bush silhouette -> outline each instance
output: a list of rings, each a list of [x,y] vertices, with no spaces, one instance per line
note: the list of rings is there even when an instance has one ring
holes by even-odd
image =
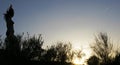
[[[101,33],[95,38],[95,42],[93,47],[92,45],[91,47],[93,50],[95,54],[99,59],[100,65],[109,65],[115,62],[114,59],[113,55],[111,54],[116,52],[113,52],[114,48],[113,50],[113,44],[111,43],[109,38],[106,33]],[[118,56],[114,57],[117,58],[117,57]],[[115,53],[118,54],[120,53]],[[118,50],[118,49],[117,48],[117,50]]]
[[[99,65],[99,58],[97,58],[97,57],[93,55],[94,56],[92,56],[87,60],[87,64],[90,65]]]
[[[61,62],[65,62],[70,59],[71,51],[72,47],[70,43],[66,44],[65,44],[62,42],[58,42],[57,45],[53,45],[49,47],[48,48],[46,51],[45,55],[44,53],[44,58],[47,58],[44,60],[51,61],[56,61]],[[72,57],[72,56],[71,55],[71,57]]]
[[[27,39],[23,40],[22,43],[22,51],[21,51],[23,56],[27,58],[25,59],[32,60],[39,60],[41,56],[41,54],[44,50],[43,51],[42,46],[44,42],[42,38],[41,33],[38,38],[34,36],[33,37],[29,37],[28,35]]]

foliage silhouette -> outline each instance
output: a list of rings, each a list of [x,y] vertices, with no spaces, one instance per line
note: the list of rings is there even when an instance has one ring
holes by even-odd
[[[25,58],[26,56],[26,59],[35,60],[39,60],[41,56],[41,54],[44,50],[43,51],[42,46],[44,42],[42,38],[41,33],[38,38],[36,36],[30,37],[28,35],[27,39],[23,40],[22,43],[22,53]]]
[[[20,35],[16,35],[16,39],[13,41],[15,42],[19,44],[20,44],[19,50],[20,49],[19,55],[14,55],[13,52],[10,52],[6,50],[8,48],[2,49],[0,49],[0,60],[1,64],[6,65],[6,64],[13,65],[18,65],[18,63],[19,63],[23,65],[23,64],[36,65],[40,64],[45,65],[50,65],[48,64],[57,65],[69,65],[72,63],[68,63],[65,61],[70,59],[71,52],[70,52],[72,48],[71,44],[70,43],[66,44],[64,44],[61,42],[56,45],[53,45],[49,48],[47,50],[42,48],[42,46],[44,42],[41,35],[39,35],[39,37],[34,36],[30,37],[29,36],[26,38],[21,38],[24,36]],[[51,59],[53,59],[55,60],[51,60]],[[57,54],[55,55],[52,54]],[[8,62],[6,63],[3,62]],[[8,47],[7,45],[6,47]],[[50,59],[49,61],[49,57]],[[16,61],[17,63],[15,63]],[[54,50],[56,51],[53,51]],[[43,58],[45,59],[42,59]]]
[[[100,59],[101,63],[105,64],[109,62],[110,60],[111,62],[109,55],[110,54],[113,47],[113,46],[109,41],[108,37],[106,33],[101,33],[97,36],[99,37],[96,37],[95,42],[96,40],[95,44],[96,45],[92,47],[92,48],[96,54]]]
[[[14,36],[14,21],[13,23],[12,18],[14,15],[14,8],[13,10],[12,5],[10,5],[10,6],[4,15],[4,18],[6,22],[7,32],[6,30],[6,35],[8,39]]]
[[[58,42],[57,45],[52,45],[51,47],[47,47],[49,48],[47,49],[45,55],[44,53],[44,58],[47,58],[47,61],[52,61],[65,62],[71,59],[72,58],[71,54],[72,56],[71,52],[72,46],[70,43],[66,44],[65,44],[62,42]]]
[[[92,56],[87,60],[87,64],[90,65],[99,65],[99,58],[93,55],[94,56]]]
[[[42,49],[43,42],[42,37],[40,34],[38,38],[34,36],[31,37],[26,39],[24,38],[23,40],[22,37],[24,36],[20,35],[16,35],[15,37],[17,38],[12,38],[12,42],[14,42],[14,44],[8,41],[6,43],[6,39],[3,43],[2,41],[1,44],[5,44],[5,48],[1,48],[3,47],[1,45],[0,54],[0,60],[3,60],[1,61],[0,62],[4,61],[2,62],[10,62],[10,64],[16,62],[14,61],[19,62],[23,62],[33,60],[38,60],[41,56],[41,52],[45,50]],[[7,43],[10,43],[12,45],[7,45]],[[15,44],[19,44],[19,46],[19,47],[15,47],[18,46],[18,45]],[[35,58],[36,57],[38,58]]]
[[[115,56],[112,54],[116,52],[113,52],[113,44],[111,43],[109,38],[106,33],[101,33],[95,38],[95,42],[93,47],[92,45],[91,47],[95,53],[96,55],[99,59],[100,65],[110,65],[114,63],[115,62],[117,61],[115,61],[113,56]],[[118,54],[119,56],[119,53],[115,53]],[[114,57],[117,58],[117,57],[118,56]],[[118,50],[118,49],[117,48],[117,50]]]

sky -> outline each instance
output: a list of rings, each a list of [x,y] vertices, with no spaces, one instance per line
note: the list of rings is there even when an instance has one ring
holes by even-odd
[[[0,35],[1,35],[5,36],[6,30],[6,25],[3,15],[6,11],[8,8],[10,4],[12,4],[15,12],[15,14],[13,18],[14,23],[15,23],[14,27],[15,31],[15,34],[22,34],[23,32],[26,33],[28,32],[31,36],[35,34],[35,35],[42,34],[44,41],[45,41],[44,46],[55,44],[57,41],[70,42],[72,43],[74,47],[78,48],[82,47],[85,48],[92,44],[94,40],[94,36],[100,32],[105,32],[109,35],[113,42],[115,41],[117,45],[119,43],[120,35],[120,0],[0,0]]]

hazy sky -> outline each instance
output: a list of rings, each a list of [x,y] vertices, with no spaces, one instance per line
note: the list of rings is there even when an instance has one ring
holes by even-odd
[[[87,43],[92,43],[94,39],[94,35],[97,33],[102,32],[106,32],[110,35],[112,40],[119,42],[120,36],[120,0],[0,0],[0,35],[5,35],[6,27],[5,21],[4,20],[3,15],[9,6],[11,4],[12,4],[15,11],[15,17],[14,15],[13,20],[15,23],[15,32],[16,34],[24,32],[28,32],[31,34],[29,35],[38,34],[43,34],[43,38],[45,41],[45,45],[53,44],[54,42],[61,41],[71,42],[75,45],[77,46],[82,45],[86,46],[89,44]]]

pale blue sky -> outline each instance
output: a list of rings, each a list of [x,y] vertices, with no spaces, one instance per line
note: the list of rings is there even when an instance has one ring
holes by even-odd
[[[94,34],[101,32],[106,32],[110,35],[113,40],[118,42],[120,38],[120,34],[119,36],[120,30],[120,0],[0,0],[0,34],[5,35],[6,28],[4,19],[3,18],[3,14],[9,6],[11,4],[12,4],[15,11],[15,15],[13,19],[13,20],[15,23],[15,33],[29,32],[31,35],[36,34],[43,34],[43,38],[45,41],[45,45],[53,44],[53,42],[62,41],[69,41],[73,43],[74,45],[78,46],[82,44],[84,46],[89,43],[92,43],[94,39]]]

